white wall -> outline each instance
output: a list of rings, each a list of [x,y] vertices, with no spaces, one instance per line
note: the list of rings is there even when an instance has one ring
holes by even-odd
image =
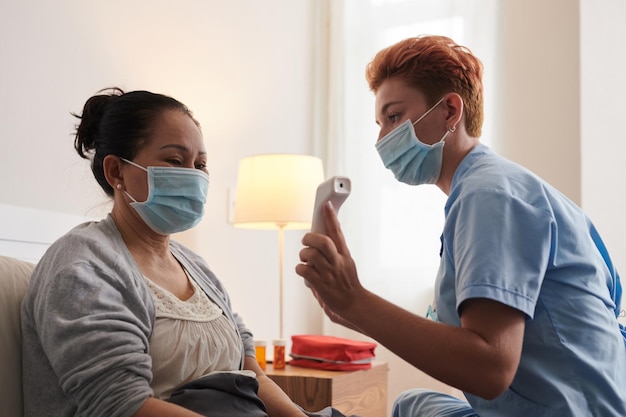
[[[261,339],[277,337],[278,233],[236,229],[227,224],[227,190],[235,185],[238,159],[249,154],[278,152],[311,153],[313,0],[230,0],[189,0],[178,2],[147,0],[99,2],[80,0],[0,2],[0,190],[0,203],[44,209],[93,217],[107,211],[106,201],[87,168],[87,162],[79,159],[72,147],[73,112],[80,112],[83,102],[100,88],[117,85],[129,90],[147,89],[172,95],[190,106],[201,123],[210,155],[211,184],[206,219],[194,230],[179,237],[203,254],[227,286],[245,321]],[[496,123],[498,150],[549,180],[588,211],[603,234],[618,267],[626,271],[626,223],[621,216],[625,211],[626,143],[621,132],[626,66],[625,58],[614,51],[624,51],[626,9],[622,0],[588,0],[572,1],[519,0],[502,2],[500,14],[499,67],[485,70],[498,72],[499,107],[508,115]],[[287,231],[285,277],[286,285],[285,334],[322,331],[318,308],[293,273],[301,232]],[[400,360],[393,363],[397,368],[389,395],[391,402],[402,389],[413,387],[416,373]]]
[[[623,100],[626,93],[626,2],[619,0],[581,0],[581,138],[582,204],[594,221],[601,233],[617,266],[622,272],[622,284],[626,286],[626,202],[626,137],[623,132],[625,110]],[[626,295],[622,304],[626,309]]]
[[[497,81],[495,88],[497,118],[495,128],[494,147],[502,154],[528,168],[550,182],[574,201],[580,205],[580,102],[579,11],[575,0],[516,0],[512,1],[501,1],[496,56],[497,66],[494,70]]]
[[[208,149],[211,180],[205,220],[194,230],[178,237],[202,254],[226,285],[239,312],[259,338],[278,338],[278,232],[236,229],[227,223],[227,190],[235,185],[239,158],[258,153],[311,153],[311,149],[313,0],[234,0],[187,0],[179,2],[147,0],[97,2],[80,0],[61,0],[53,2],[33,0],[14,2],[0,0],[0,190],[0,203],[95,217],[108,212],[108,202],[93,178],[86,161],[79,158],[73,148],[72,130],[76,121],[69,112],[81,112],[84,101],[100,89],[115,85],[127,90],[146,89],[171,95],[188,105],[200,121]],[[285,245],[286,334],[320,331],[321,327],[320,309],[293,272],[302,233],[287,230]]]

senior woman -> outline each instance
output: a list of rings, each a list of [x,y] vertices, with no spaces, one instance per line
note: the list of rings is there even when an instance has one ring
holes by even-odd
[[[445,383],[464,391],[467,401],[427,390],[409,390],[395,401],[393,417],[475,416],[538,417],[589,416],[626,417],[626,337],[617,320],[620,309],[621,287],[618,274],[596,229],[582,210],[553,187],[524,168],[503,158],[479,141],[483,118],[482,63],[466,48],[443,36],[427,36],[406,39],[379,52],[367,68],[367,80],[376,97],[375,112],[380,131],[376,147],[385,166],[393,172],[397,180],[412,185],[435,184],[448,196],[440,252],[441,260],[435,283],[435,307],[438,322],[413,314],[364,289],[332,207],[324,207],[329,235],[305,234],[296,272],[305,278],[328,315],[335,321],[368,335],[414,366]]]
[[[93,175],[105,193],[113,199],[112,211],[104,220],[80,225],[55,242],[37,265],[22,305],[25,416],[107,416],[296,416],[306,415],[262,371],[255,359],[252,334],[233,310],[227,292],[202,258],[170,238],[170,234],[190,229],[202,219],[209,182],[206,152],[200,127],[186,106],[170,97],[145,91],[124,92],[119,89],[111,89],[91,97],[84,106],[76,132],[74,146],[80,157],[91,158]],[[189,407],[199,401],[201,408]]]

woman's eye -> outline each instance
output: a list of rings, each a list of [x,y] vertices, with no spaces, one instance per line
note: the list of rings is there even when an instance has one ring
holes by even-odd
[[[183,165],[182,164],[182,162],[180,160],[176,159],[169,159],[166,161],[172,165],[177,166]]]
[[[196,164],[195,167],[196,169],[205,170],[207,168],[207,164],[205,163],[198,163],[200,164]]]
[[[399,118],[398,114],[390,114],[388,117],[388,119],[391,121],[389,122],[395,123],[398,119]]]

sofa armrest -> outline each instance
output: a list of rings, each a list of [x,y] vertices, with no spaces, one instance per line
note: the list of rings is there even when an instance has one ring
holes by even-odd
[[[27,288],[30,277],[35,265],[31,263],[0,255],[0,341],[0,399],[3,415],[16,416],[23,416],[22,394],[21,351],[20,305]]]

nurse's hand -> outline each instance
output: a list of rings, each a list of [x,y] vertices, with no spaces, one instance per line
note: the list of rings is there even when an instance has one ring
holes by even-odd
[[[311,287],[311,291],[326,315],[332,322],[343,326],[358,332],[365,334],[363,331],[354,324],[350,322],[333,311],[326,305],[320,297],[315,289]]]
[[[306,279],[314,294],[329,317],[334,321],[352,327],[343,318],[354,303],[358,303],[359,295],[366,291],[362,286],[359,280],[355,264],[346,245],[344,237],[335,212],[331,204],[327,203],[324,207],[324,215],[329,236],[313,233],[308,233],[303,237],[302,242],[305,247],[300,252],[301,263],[296,266],[296,273]]]

